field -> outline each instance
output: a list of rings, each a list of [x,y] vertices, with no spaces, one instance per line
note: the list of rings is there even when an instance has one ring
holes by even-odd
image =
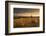
[[[39,17],[14,17],[14,28],[18,28],[27,27],[39,27]]]

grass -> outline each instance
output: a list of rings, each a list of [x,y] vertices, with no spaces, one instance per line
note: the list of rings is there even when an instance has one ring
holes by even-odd
[[[29,17],[30,18],[26,17],[20,17],[22,18],[18,17],[20,18],[14,18],[14,28],[25,27],[39,27],[39,16],[38,18],[36,17],[31,17],[33,18]]]

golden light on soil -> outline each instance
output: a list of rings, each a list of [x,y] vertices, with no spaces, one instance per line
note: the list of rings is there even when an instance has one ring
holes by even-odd
[[[39,18],[35,17],[31,18],[30,17],[28,18],[22,18],[14,19],[14,27],[38,27],[39,25]]]

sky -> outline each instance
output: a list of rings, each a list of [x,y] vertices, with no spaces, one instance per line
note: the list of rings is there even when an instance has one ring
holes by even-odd
[[[21,13],[30,12],[39,11],[39,9],[35,9],[23,8],[14,8],[14,13]]]
[[[39,9],[31,9],[27,8],[29,9],[25,8],[14,8],[14,15],[17,16],[39,16]]]

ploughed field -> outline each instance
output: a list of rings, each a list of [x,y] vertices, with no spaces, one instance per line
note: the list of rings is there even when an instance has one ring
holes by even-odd
[[[14,20],[14,28],[18,28],[27,27],[39,27],[39,17],[15,17]]]

